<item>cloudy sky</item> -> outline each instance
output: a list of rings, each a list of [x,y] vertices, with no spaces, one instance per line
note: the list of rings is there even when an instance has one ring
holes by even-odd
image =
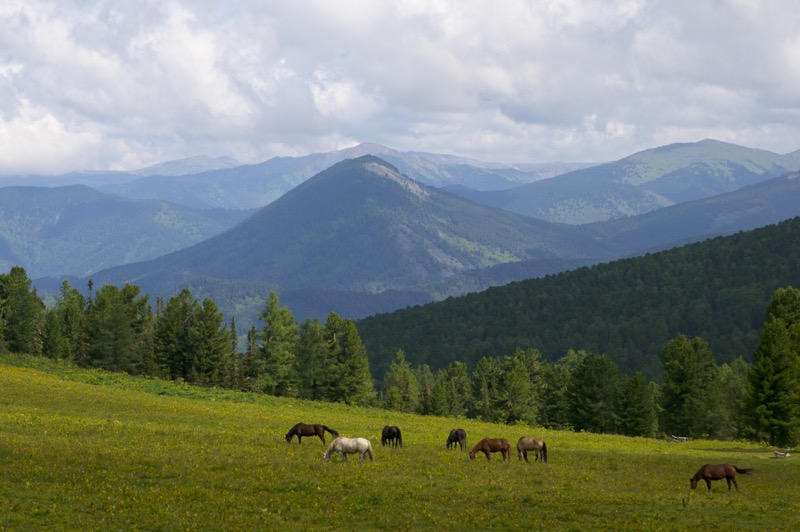
[[[403,151],[426,151],[504,162],[599,161],[617,159],[647,147],[712,138],[783,153],[800,149],[800,6],[793,0],[486,0],[274,0],[136,0],[3,0],[0,4],[0,173],[56,173],[79,169],[133,169],[194,155],[231,156],[244,163],[259,162],[277,155],[300,155],[343,148],[369,140]]]

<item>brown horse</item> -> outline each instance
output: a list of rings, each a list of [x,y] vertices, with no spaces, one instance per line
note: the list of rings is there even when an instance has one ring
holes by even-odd
[[[326,443],[324,433],[326,431],[332,434],[334,438],[339,436],[338,432],[322,424],[312,424],[298,423],[288,431],[285,437],[287,442],[291,442],[292,436],[297,436],[298,440],[298,443],[302,443],[302,436],[317,436],[322,440],[323,444]]]
[[[690,480],[690,484],[692,489],[696,488],[700,480],[705,480],[709,491],[711,490],[711,480],[717,480],[726,479],[730,492],[732,482],[738,492],[738,484],[736,480],[737,473],[746,474],[752,471],[752,469],[743,469],[731,464],[704,464]]]
[[[475,445],[469,453],[470,460],[474,460],[477,452],[483,452],[488,460],[490,460],[490,453],[501,452],[503,457],[503,461],[507,460],[510,461],[510,450],[511,446],[509,440],[502,438],[484,438]]]
[[[537,438],[521,437],[517,443],[518,457],[521,461],[523,457],[527,463],[528,461],[527,451],[533,451],[535,456],[535,461],[537,461],[541,458],[543,463],[547,463],[547,444],[542,440]]]

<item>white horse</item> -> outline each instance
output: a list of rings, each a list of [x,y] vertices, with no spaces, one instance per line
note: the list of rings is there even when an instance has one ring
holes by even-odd
[[[366,438],[356,438],[336,437],[323,454],[323,461],[328,462],[333,452],[338,452],[341,456],[343,461],[347,461],[347,454],[359,453],[359,462],[362,463],[366,461],[366,455],[369,455],[370,460],[374,463],[374,458],[371,443]]]

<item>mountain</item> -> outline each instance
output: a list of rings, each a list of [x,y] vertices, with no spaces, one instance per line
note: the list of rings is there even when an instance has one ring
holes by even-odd
[[[617,219],[583,226],[614,251],[623,255],[635,255],[664,249],[717,236],[753,229],[777,223],[800,215],[800,173],[794,172],[730,192],[699,200],[682,203],[637,216]]]
[[[547,180],[539,181],[500,191],[481,192],[456,189],[452,191],[474,201],[529,216],[555,222],[575,224],[583,224],[642,214],[672,205],[725,193],[800,169],[798,159],[794,154],[781,155],[712,140],[706,140],[696,143],[674,144],[637,153],[620,160],[570,172]]]
[[[318,153],[300,157],[276,157],[259,164],[245,165],[182,175],[153,175],[160,170],[168,171],[174,165],[185,171],[185,164],[167,163],[147,169],[147,176],[98,186],[100,190],[125,197],[140,199],[157,199],[178,203],[197,208],[224,208],[245,209],[262,207],[275,200],[307,179],[339,162],[367,155],[375,155],[395,166],[400,172],[418,181],[435,186],[462,184],[481,190],[496,190],[551,177],[565,171],[587,166],[582,163],[560,163],[533,165],[513,165],[497,163],[487,163],[452,156],[415,152],[404,153],[373,143],[364,143],[352,148],[326,153]]]
[[[174,161],[169,161],[153,165],[136,171],[132,173],[142,176],[172,176],[194,174],[210,171],[241,166],[241,163],[230,157],[218,157],[216,158],[200,155]]]
[[[593,266],[538,279],[531,279],[456,298],[358,320],[358,331],[368,351],[374,374],[383,374],[398,350],[403,350],[408,361],[415,365],[427,364],[435,371],[459,359],[473,368],[480,358],[513,354],[516,349],[538,348],[545,360],[555,361],[573,348],[610,356],[624,373],[642,372],[650,378],[659,379],[662,373],[661,359],[666,342],[680,334],[706,340],[719,363],[732,361],[739,356],[751,359],[772,293],[779,288],[800,285],[800,216],[777,224],[643,256]]]
[[[13,265],[23,265],[30,277],[73,275],[85,276],[104,268],[125,263],[150,259],[204,240],[230,227],[247,216],[248,212],[240,211],[206,210],[200,211],[160,201],[132,201],[108,195],[82,185],[50,188],[36,187],[0,187],[0,269],[6,271]]]
[[[245,281],[262,293],[266,286],[296,293],[304,291],[314,299],[316,291],[385,296],[396,291],[412,291],[417,302],[420,294],[415,287],[449,278],[468,271],[511,262],[530,260],[544,260],[553,271],[560,271],[577,259],[593,262],[609,257],[602,245],[579,228],[538,220],[479,205],[409,179],[388,163],[371,155],[340,162],[296,187],[237,226],[205,241],[154,260],[107,269],[92,275],[95,285],[134,283],[150,294],[163,294],[200,279],[205,286],[216,280]],[[329,307],[324,314],[332,310],[348,315],[346,311]]]

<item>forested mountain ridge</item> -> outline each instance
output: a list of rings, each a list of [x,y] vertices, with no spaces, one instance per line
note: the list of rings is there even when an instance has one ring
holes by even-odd
[[[616,161],[570,172],[550,179],[527,184],[501,191],[481,192],[455,190],[475,201],[548,221],[576,224],[582,224],[641,214],[671,205],[701,199],[728,192],[800,169],[800,164],[794,154],[783,155],[712,140],[705,140],[697,143],[674,144],[640,152]]]
[[[23,265],[30,275],[35,277],[68,275],[85,276],[107,267],[130,262],[150,259],[204,240],[234,225],[249,214],[245,211],[205,210],[201,211],[161,201],[133,201],[109,195],[81,185],[62,187],[0,187],[0,265],[7,269],[14,265]]]
[[[478,293],[362,319],[357,324],[376,374],[382,374],[398,350],[404,350],[408,362],[442,368],[457,360],[473,365],[481,358],[511,354],[518,348],[537,348],[546,360],[556,360],[572,348],[608,355],[625,374],[638,370],[657,380],[662,372],[661,356],[666,342],[680,334],[706,339],[718,361],[730,361],[739,356],[751,360],[770,295],[779,287],[800,286],[800,217],[775,225],[660,252],[494,288]]]
[[[95,283],[134,283],[153,293],[159,293],[198,277],[265,282],[284,290],[312,288],[374,294],[391,290],[406,290],[427,281],[446,278],[468,270],[521,260],[542,259],[552,263],[579,258],[593,261],[608,257],[601,244],[578,228],[545,222],[475,204],[410,179],[382,160],[371,155],[337,164],[300,185],[235,227],[204,242],[146,263],[132,264],[106,270],[93,275]]]

